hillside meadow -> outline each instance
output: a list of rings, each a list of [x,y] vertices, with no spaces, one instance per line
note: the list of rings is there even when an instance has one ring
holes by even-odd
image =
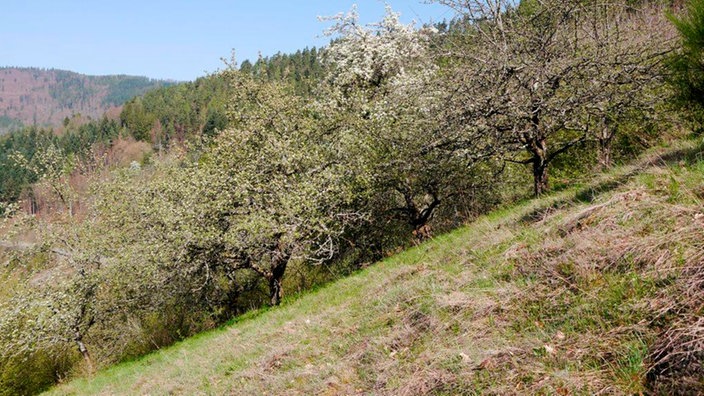
[[[649,153],[638,162],[612,171],[584,185],[490,213],[459,229],[373,265],[349,277],[287,299],[281,307],[253,311],[220,328],[135,360],[59,386],[47,395],[98,394],[274,394],[281,395],[338,394],[413,395],[436,394],[686,394],[701,391],[701,336],[691,319],[701,307],[702,259],[704,160],[699,139]]]

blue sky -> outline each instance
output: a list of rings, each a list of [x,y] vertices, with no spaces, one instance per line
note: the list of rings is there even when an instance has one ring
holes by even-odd
[[[221,58],[229,58],[231,50],[235,50],[239,61],[246,59],[256,60],[258,54],[271,55],[279,51],[286,53],[307,47],[324,45],[330,40],[321,34],[329,24],[317,21],[317,17],[348,11],[353,4],[357,3],[361,20],[366,23],[379,20],[384,12],[384,2],[380,0],[293,0],[289,1],[193,0],[127,0],[115,1],[93,0],[3,0],[0,12],[0,66],[58,68],[92,75],[125,74],[177,80],[191,80],[224,67]],[[431,22],[453,17],[452,10],[437,4],[427,4],[422,0],[387,0],[394,10],[401,13],[404,21]]]

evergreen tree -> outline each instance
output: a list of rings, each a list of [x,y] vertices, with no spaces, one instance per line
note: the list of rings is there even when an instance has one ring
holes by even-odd
[[[681,40],[681,50],[671,58],[670,64],[673,72],[671,82],[677,88],[681,102],[686,106],[691,104],[700,108],[704,106],[704,0],[690,0],[686,9],[686,13],[680,17],[670,13],[669,18],[678,30]]]

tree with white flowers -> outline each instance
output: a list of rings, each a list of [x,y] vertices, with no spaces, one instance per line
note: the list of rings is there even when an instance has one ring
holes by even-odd
[[[365,26],[360,24],[355,7],[349,13],[327,18],[335,24],[326,32],[335,38],[324,57],[329,72],[320,105],[331,109],[327,114],[340,114],[339,132],[357,140],[357,155],[373,184],[374,195],[371,206],[377,221],[395,217],[406,224],[419,240],[429,236],[429,222],[443,203],[448,203],[476,185],[478,181],[472,174],[472,169],[486,153],[487,147],[479,140],[474,148],[460,152],[452,148],[453,132],[439,123],[438,115],[443,112],[442,94],[437,83],[440,69],[433,58],[430,48],[431,41],[437,32],[431,28],[416,29],[413,24],[402,24],[397,14],[387,7],[387,13],[381,22]]]

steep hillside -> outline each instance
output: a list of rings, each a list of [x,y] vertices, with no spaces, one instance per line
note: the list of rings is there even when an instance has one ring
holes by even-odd
[[[121,75],[117,76],[88,76],[61,70],[50,70],[30,68],[0,68],[0,134],[22,125],[58,125],[67,117],[78,114],[88,117],[97,118],[109,111],[114,110],[132,97],[142,94],[151,89],[173,83],[145,78]]]
[[[490,214],[463,228],[388,259],[353,276],[289,300],[280,308],[253,312],[230,325],[130,363],[111,368],[90,379],[74,381],[54,389],[51,394],[249,394],[324,395],[377,394],[400,395],[451,394],[637,394],[642,392],[692,394],[704,392],[704,336],[702,332],[704,236],[704,165],[701,142],[692,142],[649,155],[636,164],[599,177],[593,183]]]

